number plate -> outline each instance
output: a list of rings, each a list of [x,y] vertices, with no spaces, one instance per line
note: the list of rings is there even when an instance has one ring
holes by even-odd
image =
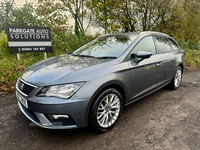
[[[16,98],[27,108],[28,108],[28,104],[27,100],[20,95],[19,96],[18,92],[16,92]]]

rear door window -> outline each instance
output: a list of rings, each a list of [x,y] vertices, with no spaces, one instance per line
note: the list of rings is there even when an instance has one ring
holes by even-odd
[[[167,38],[163,37],[155,36],[157,37],[154,37],[156,45],[157,45],[158,51],[160,53],[164,53],[171,52],[172,51],[171,46]]]

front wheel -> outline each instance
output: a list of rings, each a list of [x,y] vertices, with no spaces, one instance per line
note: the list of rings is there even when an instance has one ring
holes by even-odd
[[[102,92],[97,98],[95,103],[94,104],[90,113],[89,122],[90,127],[95,131],[101,133],[106,132],[113,128],[115,124],[119,118],[121,114],[123,106],[123,102],[122,97],[118,90],[114,89],[113,87]]]
[[[178,66],[175,73],[174,77],[170,84],[169,83],[170,88],[175,90],[178,89],[181,84],[182,80],[182,68],[179,66]]]

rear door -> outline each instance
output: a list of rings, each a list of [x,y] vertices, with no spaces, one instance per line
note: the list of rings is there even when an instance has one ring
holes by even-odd
[[[161,58],[160,54],[157,54],[153,38],[152,36],[148,36],[146,37],[145,37],[135,46],[131,52],[132,55],[135,55],[135,58],[132,57],[128,62],[128,63],[130,67],[130,95],[131,101],[133,101],[141,97],[146,96],[144,95],[158,87],[161,81],[162,72],[162,68],[160,64],[161,62]],[[151,52],[152,54],[152,56],[150,58],[142,60],[141,62],[137,63],[137,55],[138,51],[142,51]]]
[[[162,64],[163,72],[162,81],[167,82],[168,82],[172,79],[174,72],[176,68],[176,58],[174,54],[174,50],[173,50],[169,41],[167,37],[157,36],[154,37],[154,38],[157,49],[159,54],[161,55],[162,61],[161,66]]]

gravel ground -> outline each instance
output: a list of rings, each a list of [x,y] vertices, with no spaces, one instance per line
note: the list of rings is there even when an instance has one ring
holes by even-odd
[[[175,91],[164,88],[128,106],[124,109],[121,117],[115,127],[109,132],[102,134],[97,134],[87,128],[68,130],[50,130],[31,125],[30,121],[22,114],[18,107],[15,96],[8,96],[0,97],[0,149],[4,150],[23,149],[33,150],[48,149],[46,150],[78,149],[82,150],[89,149],[114,149],[155,150],[171,149],[176,150],[200,150],[200,71],[185,71],[184,73],[182,85],[179,89]]]

